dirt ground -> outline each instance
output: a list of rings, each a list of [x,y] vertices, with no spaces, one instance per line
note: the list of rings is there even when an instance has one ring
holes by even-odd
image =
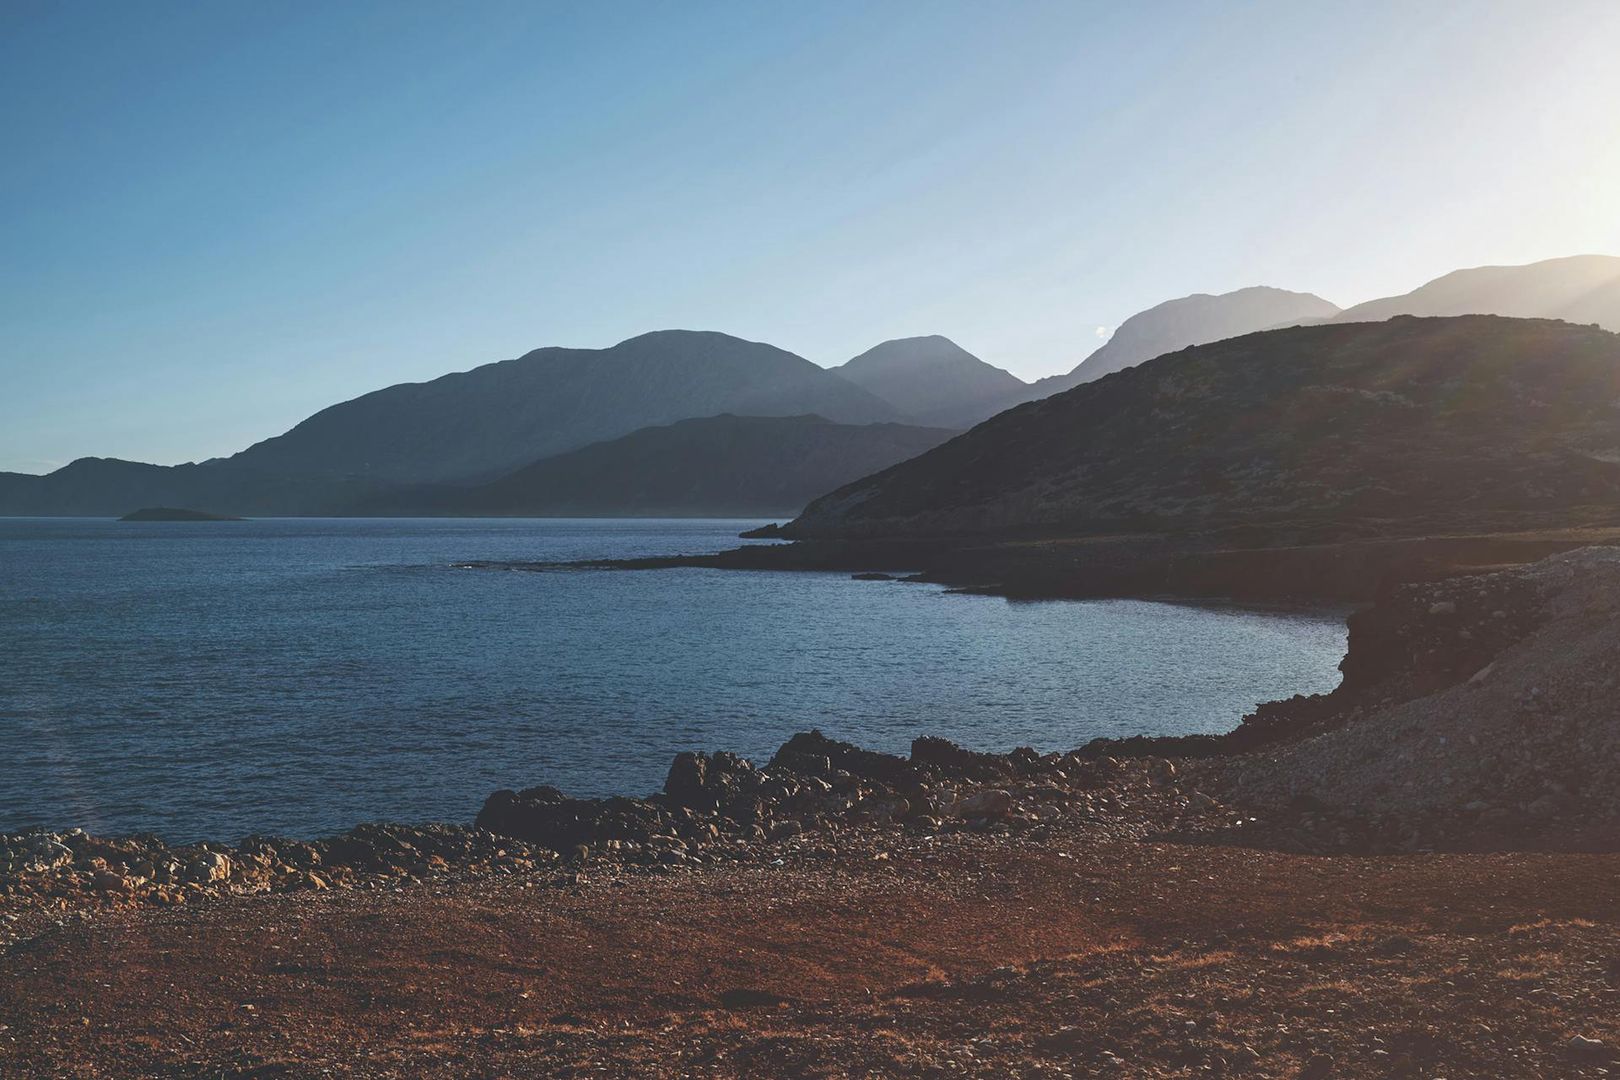
[[[187,907],[5,913],[8,942],[0,955],[0,1076],[8,1077],[1074,1076],[1541,1077],[1608,1075],[1620,1037],[1620,856],[1523,854],[1350,857],[1093,839],[1062,833],[1037,840],[1004,836],[898,837],[888,847],[827,859],[659,874],[610,867],[398,888],[219,899]]]

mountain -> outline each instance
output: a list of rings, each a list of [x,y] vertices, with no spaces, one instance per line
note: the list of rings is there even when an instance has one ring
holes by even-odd
[[[1338,306],[1314,295],[1258,285],[1219,295],[1196,294],[1164,302],[1129,317],[1116,329],[1110,339],[1067,374],[1036,381],[1028,400],[1043,398],[1172,351],[1264,330],[1325,319],[1339,312]]]
[[[1491,266],[1453,271],[1404,295],[1370,301],[1344,310],[1330,320],[1336,322],[1380,321],[1396,315],[1440,316],[1486,314],[1517,317],[1558,319],[1579,324],[1596,324],[1620,332],[1620,256],[1583,255],[1514,266]]]
[[[882,399],[918,423],[960,428],[970,427],[1017,400],[1029,385],[1011,373],[986,363],[943,336],[935,335],[888,340],[831,370]]]
[[[511,516],[791,516],[817,495],[926,451],[955,435],[956,431],[895,424],[843,425],[818,416],[758,417],[723,415],[646,428],[625,436],[541,460],[496,481],[471,488],[399,492],[366,508],[369,512]]]
[[[82,458],[43,476],[0,473],[0,515],[79,516],[121,516],[142,508],[162,506],[206,506],[223,513],[242,515],[326,515],[338,513],[361,498],[376,496],[377,485],[348,478],[293,477],[268,473],[224,462],[164,466],[107,458]]]
[[[1080,536],[1128,533],[1186,534],[1233,527],[1284,535],[1421,535],[1430,530],[1562,526],[1620,519],[1620,335],[1561,322],[1469,316],[1309,326],[1269,331],[1182,350],[1002,414],[926,454],[821,497],[783,531],[788,537],[908,537],[970,534]]]
[[[894,407],[827,370],[784,350],[718,333],[673,330],[644,334],[606,349],[540,348],[521,357],[420,383],[392,386],[322,410],[284,434],[252,446],[229,460],[267,474],[357,477],[384,483],[429,483],[493,477],[544,457],[655,425],[726,412],[754,415],[820,414],[837,421],[857,424],[901,419]]]

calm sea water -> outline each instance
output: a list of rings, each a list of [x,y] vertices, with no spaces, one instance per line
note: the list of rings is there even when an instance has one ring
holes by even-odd
[[[264,832],[312,837],[371,819],[470,821],[490,790],[549,782],[576,794],[645,793],[658,789],[672,754],[683,749],[735,749],[761,761],[793,732],[814,726],[870,747],[904,751],[915,734],[936,733],[978,749],[1067,749],[1099,735],[1222,731],[1259,701],[1334,687],[1346,637],[1341,618],[1121,601],[1016,603],[911,584],[856,582],[843,575],[688,570],[525,572],[455,569],[462,560],[560,560],[722,550],[748,522],[283,520],[194,524],[0,518],[0,832],[37,824],[115,833],[150,830],[176,841]]]

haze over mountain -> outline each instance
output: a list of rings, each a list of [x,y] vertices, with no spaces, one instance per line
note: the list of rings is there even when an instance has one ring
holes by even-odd
[[[1164,302],[1136,314],[1123,321],[1108,340],[1067,374],[1038,380],[1029,399],[1045,397],[1175,350],[1267,329],[1319,320],[1336,314],[1340,308],[1316,295],[1257,285],[1218,295],[1195,294]]]
[[[403,491],[365,509],[369,512],[479,516],[791,516],[820,494],[926,451],[958,433],[952,430],[896,424],[842,425],[814,415],[790,417],[749,417],[723,415],[646,428],[622,437],[540,460],[496,481],[470,488]]]
[[[1182,350],[1005,413],[919,457],[816,500],[785,532],[791,537],[1155,533],[1233,527],[1400,535],[1445,528],[1512,528],[1616,518],[1620,503],[1620,336],[1595,328],[1551,321],[1470,316],[1298,327],[1264,332]]]
[[[0,513],[119,515],[146,505],[199,506],[228,513],[322,515],[387,504],[411,512],[396,491],[481,485],[545,459],[640,431],[700,417],[824,416],[828,423],[817,440],[851,439],[846,462],[869,460],[873,471],[889,465],[862,426],[875,421],[962,430],[1021,402],[1032,401],[1194,343],[1208,343],[1285,323],[1348,323],[1381,320],[1397,314],[1492,314],[1554,318],[1620,330],[1620,257],[1589,255],[1516,266],[1457,270],[1402,296],[1374,300],[1343,311],[1316,296],[1263,286],[1169,301],[1125,319],[1112,338],[1068,374],[1027,384],[938,335],[886,341],[830,371],[774,346],[709,332],[664,331],[641,335],[604,350],[549,348],[424,383],[395,385],[322,410],[287,432],[228,458],[170,468],[100,457],[81,459],[45,477],[0,473]],[[723,444],[736,433],[715,425],[682,430],[679,454],[692,461],[706,460],[697,443],[708,437]],[[729,506],[793,510],[792,503],[758,504],[759,480],[738,475],[738,497]],[[634,470],[633,456],[586,458],[601,485],[612,485],[609,460]],[[852,479],[819,458],[827,466],[828,488]],[[536,493],[530,510],[492,508],[491,512],[548,512]],[[716,506],[716,488],[692,489]],[[805,431],[785,424],[778,429],[802,441]],[[630,505],[609,495],[603,507]]]
[[[1442,316],[1473,314],[1493,314],[1513,317],[1558,319],[1578,324],[1596,324],[1620,332],[1620,256],[1584,255],[1546,260],[1519,266],[1489,266],[1453,271],[1406,294],[1369,301],[1337,313],[1330,322],[1380,321],[1397,315]]]
[[[541,458],[649,426],[728,412],[744,415],[822,415],[837,421],[858,424],[902,419],[897,410],[865,390],[788,351],[719,333],[672,330],[639,335],[606,349],[541,348],[515,359],[439,377],[427,383],[395,385],[322,410],[282,435],[257,444],[229,459],[235,464],[278,474],[357,477],[387,483],[444,482],[493,477]]]
[[[944,336],[932,335],[888,340],[830,370],[883,399],[918,423],[960,428],[971,426],[1005,407],[1027,389],[1028,384],[1011,373],[988,364]]]
[[[44,476],[0,473],[0,514],[52,516],[120,516],[147,506],[199,506],[224,513],[263,516],[792,516],[815,496],[919,454],[957,434],[957,430],[888,423],[844,426],[819,416],[743,417],[728,414],[654,427],[539,460],[494,481],[476,484],[395,485],[365,478],[292,476],[259,472],[227,460],[168,467],[110,459],[82,459]]]

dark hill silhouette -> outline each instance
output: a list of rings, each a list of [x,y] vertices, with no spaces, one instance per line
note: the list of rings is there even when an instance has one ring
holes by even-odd
[[[919,424],[966,428],[1005,408],[1008,403],[1018,400],[1029,385],[1008,371],[990,365],[941,335],[888,340],[831,370],[886,401]]]
[[[184,508],[164,507],[150,507],[137,510],[122,516],[119,520],[126,522],[171,522],[176,523],[199,522],[231,522],[244,520],[237,517]]]
[[[841,422],[862,423],[900,419],[896,409],[860,388],[790,352],[718,333],[671,330],[640,335],[606,349],[541,348],[521,357],[420,383],[395,385],[322,410],[283,435],[261,442],[230,459],[233,464],[275,474],[356,477],[387,483],[450,482],[493,477],[541,458],[653,425],[726,412],[755,415],[820,414]]]
[[[1574,323],[1599,325],[1620,333],[1620,256],[1582,255],[1514,266],[1489,266],[1455,271],[1432,281],[1407,294],[1370,301],[1344,310],[1329,321],[1338,322],[1378,321],[1398,315],[1439,316],[1490,314],[1514,317],[1558,319]]]
[[[0,515],[79,516],[122,516],[144,507],[205,506],[222,513],[241,515],[327,515],[337,513],[360,498],[376,495],[375,485],[338,478],[288,477],[218,462],[164,466],[107,458],[81,458],[47,475],[0,474]]]
[[[654,427],[538,461],[496,481],[472,488],[402,491],[362,508],[368,512],[509,516],[792,516],[814,497],[857,478],[922,453],[954,435],[955,431],[895,424],[841,425],[819,416],[753,417],[722,415]]]
[[[784,533],[793,537],[907,537],[970,534],[1096,535],[1142,531],[1164,535],[1233,528],[1332,536],[1421,534],[1426,530],[1478,531],[1616,521],[1620,509],[1620,335],[1561,322],[1471,316],[1301,327],[1260,333],[1172,353],[1048,399],[1008,411],[928,453],[818,499]]]

